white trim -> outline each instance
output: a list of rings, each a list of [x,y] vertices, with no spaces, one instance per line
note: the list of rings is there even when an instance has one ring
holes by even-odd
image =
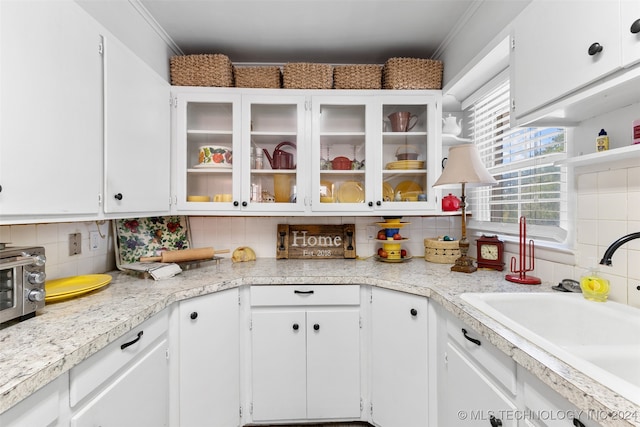
[[[184,55],[184,52],[182,50],[168,34],[151,14],[146,7],[142,4],[140,0],[128,0],[131,5],[143,18],[149,25],[160,37],[176,55]]]

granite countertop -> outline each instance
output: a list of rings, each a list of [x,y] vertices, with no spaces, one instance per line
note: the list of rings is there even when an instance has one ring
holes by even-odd
[[[624,411],[637,415],[633,420],[608,419],[599,421],[602,425],[621,426],[640,426],[640,406],[622,397],[483,314],[459,298],[463,292],[550,292],[552,283],[535,286],[519,285],[504,280],[504,273],[492,271],[478,271],[472,274],[452,273],[449,265],[428,263],[419,258],[406,263],[382,263],[371,258],[366,260],[283,260],[267,259],[235,264],[224,258],[220,263],[189,270],[169,279],[158,281],[138,278],[118,271],[110,272],[114,279],[109,286],[81,297],[47,305],[33,318],[0,330],[0,414],[138,325],[177,301],[236,287],[257,284],[365,284],[429,297],[468,325],[580,409],[620,413]]]

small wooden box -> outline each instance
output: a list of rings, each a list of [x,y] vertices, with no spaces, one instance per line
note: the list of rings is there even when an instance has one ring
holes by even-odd
[[[425,254],[425,260],[429,262],[445,264],[453,264],[461,255],[458,241],[442,241],[435,238],[424,238]]]

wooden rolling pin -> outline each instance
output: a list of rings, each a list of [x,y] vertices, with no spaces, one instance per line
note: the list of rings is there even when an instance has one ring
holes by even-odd
[[[180,250],[166,251],[162,252],[160,256],[148,257],[141,257],[139,262],[159,262],[170,263],[199,260],[212,259],[215,254],[225,253],[229,253],[230,249],[216,250],[210,246],[206,248],[200,248]]]

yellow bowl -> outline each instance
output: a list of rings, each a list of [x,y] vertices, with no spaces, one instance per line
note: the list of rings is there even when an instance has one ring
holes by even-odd
[[[334,203],[334,197],[330,196],[321,196],[320,198],[320,202],[323,203]]]
[[[401,244],[399,243],[383,243],[383,247],[385,251],[386,251],[388,255],[387,259],[400,259],[401,257]]]

